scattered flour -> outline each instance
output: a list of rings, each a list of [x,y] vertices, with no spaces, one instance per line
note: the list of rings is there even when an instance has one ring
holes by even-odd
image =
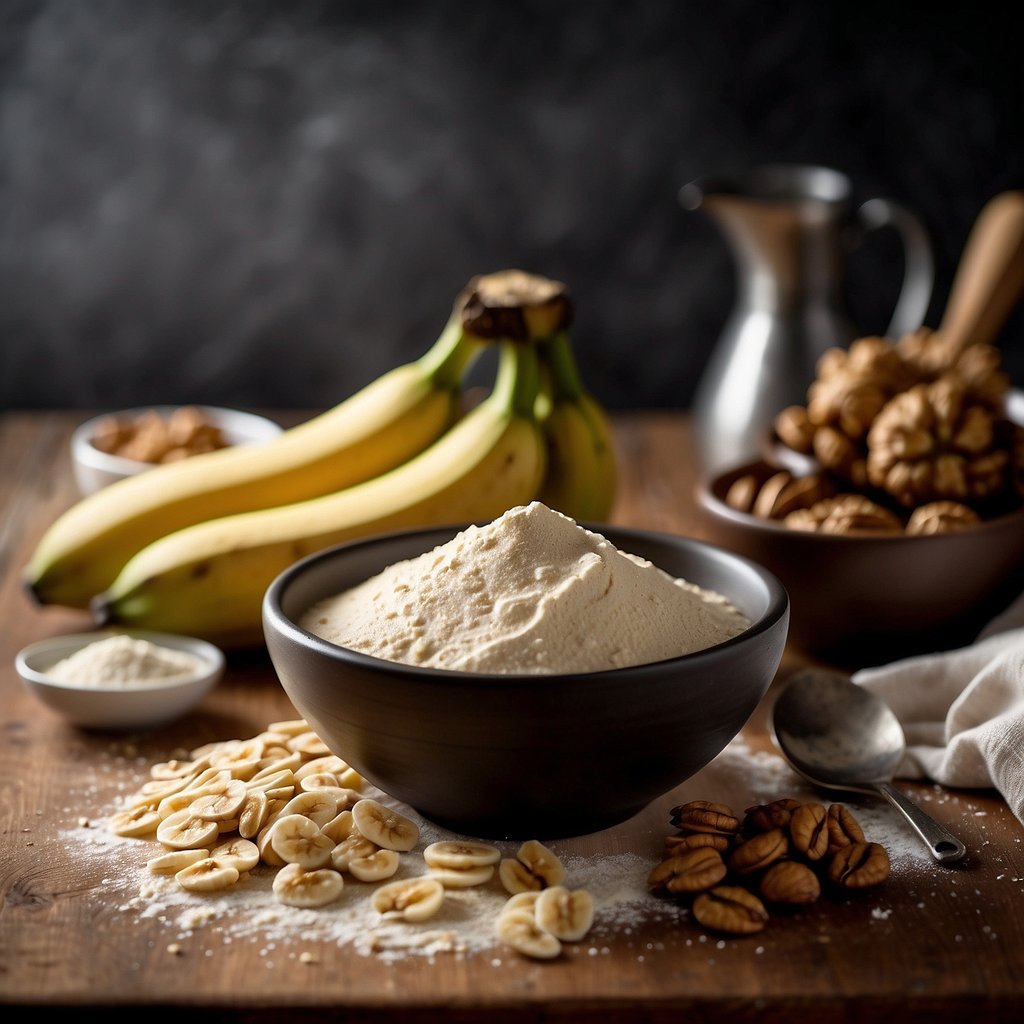
[[[378,914],[372,907],[373,884],[359,882],[346,875],[343,896],[334,904],[307,910],[280,905],[272,891],[273,869],[260,866],[229,889],[209,894],[189,893],[170,878],[151,874],[144,865],[154,851],[154,841],[120,837],[111,832],[101,816],[67,830],[60,838],[81,865],[92,864],[106,896],[116,900],[122,913],[160,922],[166,928],[168,952],[179,955],[199,944],[210,956],[218,944],[257,943],[268,967],[283,958],[307,964],[317,963],[327,945],[391,961],[413,956],[426,957],[484,955],[494,967],[513,954],[495,935],[496,917],[508,896],[497,880],[476,888],[448,891],[442,910],[426,923],[414,924]],[[605,854],[580,853],[575,841],[549,844],[566,868],[566,886],[589,890],[595,905],[594,923],[588,936],[571,950],[579,956],[600,957],[626,942],[639,963],[678,948],[745,949],[764,957],[776,951],[770,925],[754,946],[742,938],[724,938],[701,931],[683,905],[650,894],[646,883],[662,836],[672,830],[630,834],[626,850],[626,830],[610,833]],[[896,811],[880,800],[855,796],[843,800],[855,814],[869,839],[887,847],[899,885],[880,889],[865,906],[868,926],[897,931],[925,922],[926,909],[940,888],[947,897],[959,893],[981,914],[986,907],[970,879],[935,864],[922,843]],[[708,767],[672,794],[671,800],[734,798],[735,809],[787,796],[818,801],[823,797],[792,771],[780,755],[751,748],[740,735]],[[367,785],[364,792],[417,819],[422,835],[415,851],[403,855],[397,878],[424,874],[427,870],[420,851],[430,843],[459,837],[418,817],[415,812]],[[133,792],[145,762],[132,757],[132,777],[117,782],[122,793]],[[964,801],[967,814],[975,809],[968,800],[936,786],[930,799]],[[1019,891],[1024,879],[1009,871],[996,877]],[[513,856],[519,843],[495,841],[504,856]],[[996,929],[981,927],[990,940],[999,939]],[[67,806],[69,817],[79,813]]]

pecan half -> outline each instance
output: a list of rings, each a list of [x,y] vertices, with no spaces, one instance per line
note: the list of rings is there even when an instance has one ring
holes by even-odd
[[[874,842],[860,842],[842,848],[833,855],[828,867],[828,878],[834,883],[844,888],[852,888],[857,889],[871,887],[884,881],[890,873],[890,862],[888,854],[884,847]]]
[[[812,903],[819,898],[821,890],[818,876],[810,867],[797,861],[783,860],[770,866],[761,879],[759,886],[759,891],[761,898],[770,903],[801,905]]]
[[[719,886],[701,894],[695,899],[692,909],[693,914],[699,923],[715,931],[737,934],[750,934],[763,930],[768,920],[768,913],[760,899],[748,890],[737,886]]]

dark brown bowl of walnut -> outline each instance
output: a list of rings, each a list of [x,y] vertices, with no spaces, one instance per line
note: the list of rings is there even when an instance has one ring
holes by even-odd
[[[822,357],[805,404],[780,411],[762,457],[701,482],[697,496],[712,540],[759,562],[778,576],[791,595],[791,642],[802,650],[839,659],[854,667],[928,650],[948,649],[971,641],[982,627],[1024,589],[1024,393],[1009,386],[996,349],[978,344],[950,352],[936,332],[924,328],[894,344],[879,338],[860,338],[845,350],[832,349]]]

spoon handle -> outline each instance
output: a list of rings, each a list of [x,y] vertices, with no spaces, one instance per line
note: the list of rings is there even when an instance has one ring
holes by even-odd
[[[901,812],[927,846],[935,859],[941,863],[948,864],[958,862],[966,855],[966,846],[932,818],[894,786],[887,782],[879,782],[875,787],[878,793],[885,797],[895,808]]]

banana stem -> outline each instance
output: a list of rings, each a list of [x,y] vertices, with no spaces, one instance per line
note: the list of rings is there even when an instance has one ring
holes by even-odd
[[[467,367],[477,356],[485,344],[482,340],[466,333],[457,318],[451,317],[439,337],[427,352],[416,361],[428,378],[439,387],[457,388]]]
[[[552,399],[577,400],[583,395],[584,390],[568,334],[563,331],[546,340],[540,347],[541,356],[550,384],[551,395]]]
[[[499,362],[491,399],[503,407],[510,409],[515,415],[533,418],[535,414],[535,405],[540,387],[540,376],[538,360],[533,345],[505,339],[499,342],[500,348]]]

